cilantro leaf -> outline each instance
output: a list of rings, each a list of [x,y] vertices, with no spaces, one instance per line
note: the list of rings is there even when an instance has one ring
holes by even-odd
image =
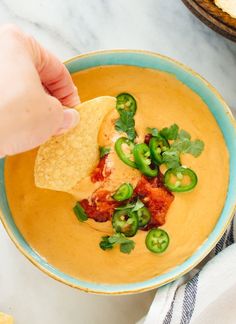
[[[123,253],[127,253],[129,254],[135,246],[135,242],[134,241],[127,238],[124,234],[120,233],[117,233],[110,237],[110,241],[114,243],[112,244],[120,244],[120,251]]]
[[[126,132],[127,129],[134,127],[135,123],[132,113],[124,110],[120,112],[120,117],[116,122],[116,126],[122,130],[122,131]]]
[[[141,200],[138,199],[136,202],[132,202],[125,205],[114,208],[117,210],[120,210],[131,209],[131,211],[136,211],[143,207],[144,205]]]
[[[176,124],[171,125],[168,129],[168,127],[164,128],[160,131],[160,135],[164,137],[165,139],[170,140],[175,140],[177,138],[179,130],[179,126]]]
[[[146,129],[148,134],[150,134],[155,137],[158,136],[158,129],[156,128],[149,128],[149,127]]]
[[[182,130],[181,130],[178,137],[171,145],[171,149],[174,150],[178,151],[180,153],[186,153],[191,154],[195,157],[198,157],[202,152],[204,148],[204,142],[198,139],[191,141],[191,136],[186,132]]]
[[[202,152],[204,148],[204,142],[198,139],[191,142],[191,136],[188,132],[182,129],[180,130],[178,124],[174,124],[169,127],[164,128],[158,133],[162,136],[167,140],[171,140],[170,147],[166,151],[162,153],[163,163],[169,168],[175,168],[181,165],[180,158],[180,154],[185,153],[191,154],[195,157],[198,157]],[[153,129],[148,129],[151,134]]]
[[[118,113],[120,113],[120,117],[115,123],[115,129],[120,132],[125,132],[130,140],[134,140],[136,136],[136,132],[134,127],[135,125],[135,123],[132,112],[124,110],[123,110]]]
[[[113,245],[109,240],[110,237],[109,236],[105,236],[101,238],[103,239],[102,240],[99,245],[100,245],[100,248],[104,250],[111,249],[113,248]]]
[[[136,211],[140,209],[144,206],[143,202],[139,199],[138,199],[135,205],[132,209],[132,211]]]
[[[184,153],[188,152],[189,148],[190,150],[191,145],[191,141],[189,139],[185,138],[181,139],[178,139],[173,142],[171,146],[171,149],[174,150],[178,151],[180,153]]]
[[[191,140],[189,139],[191,139],[191,135],[186,131],[182,129],[181,129],[178,135],[178,138],[182,140],[185,139]]]
[[[125,236],[123,234],[119,233],[115,233],[115,234],[109,237],[108,239],[111,244],[118,244],[123,242],[123,235],[125,239]]]
[[[172,149],[168,149],[170,150],[165,151],[162,156],[163,158],[163,163],[169,168],[176,168],[180,166],[181,165],[180,160],[180,153],[176,150]]]
[[[126,125],[121,119],[117,119],[119,120],[116,120],[115,125],[115,129],[118,131],[123,132],[121,131],[125,132],[126,128]]]
[[[132,127],[133,128],[128,128],[126,132],[129,139],[132,141],[134,140],[136,136],[136,132],[134,128]]]
[[[198,139],[196,140],[191,142],[191,145],[186,152],[187,153],[191,154],[195,157],[198,157],[202,152],[204,148],[204,142]]]
[[[120,245],[120,251],[123,253],[129,254],[134,248],[135,246],[135,242],[132,240],[128,240],[128,242],[122,243]]]
[[[102,158],[106,155],[109,154],[109,153],[111,149],[108,147],[100,146],[99,149],[100,154],[100,158]]]
[[[136,203],[134,202],[130,202],[132,203],[127,203],[129,204],[121,206],[114,208],[117,210],[131,209],[134,208]]]
[[[123,253],[128,253],[128,254],[133,250],[135,246],[135,242],[125,237],[125,235],[121,233],[115,233],[114,235],[110,236],[106,236],[102,237],[102,240],[99,245],[100,245],[100,248],[104,250],[111,249],[116,245],[119,244],[120,246],[120,251]]]

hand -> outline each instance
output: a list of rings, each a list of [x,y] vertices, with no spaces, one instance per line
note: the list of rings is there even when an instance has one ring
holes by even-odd
[[[33,38],[25,34],[17,28],[11,25],[0,28],[0,121],[0,157],[16,154],[36,147],[44,142],[53,135],[61,133],[76,125],[78,121],[78,113],[73,109],[63,109],[63,106],[72,107],[79,103],[79,99],[76,88],[73,84],[70,74],[62,63],[53,55],[45,49]]]

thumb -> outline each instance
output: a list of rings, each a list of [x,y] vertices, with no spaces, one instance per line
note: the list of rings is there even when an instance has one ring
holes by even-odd
[[[47,95],[45,96],[41,96],[35,101],[38,106],[38,109],[29,109],[27,116],[24,114],[20,114],[17,119],[12,119],[11,109],[9,114],[4,114],[4,122],[5,128],[2,127],[2,135],[0,138],[0,158],[9,155],[13,155],[30,150],[46,142],[51,136],[63,133],[76,125],[79,120],[79,113],[74,109],[63,108],[59,100],[51,96]],[[12,130],[9,134],[8,127]],[[31,107],[35,105],[32,103]]]
[[[59,128],[54,135],[59,135],[65,132],[74,127],[78,124],[79,120],[79,114],[75,109],[69,108],[64,108],[63,113],[63,118],[62,123]]]
[[[43,126],[41,130],[43,136],[46,137],[46,140],[52,136],[57,135],[63,134],[64,133],[77,125],[79,121],[79,114],[76,109],[70,108],[63,106],[59,100],[53,96],[49,95],[46,95],[46,102],[48,106],[49,108],[50,106],[50,113],[42,114],[40,112],[41,118],[43,118],[42,122]]]

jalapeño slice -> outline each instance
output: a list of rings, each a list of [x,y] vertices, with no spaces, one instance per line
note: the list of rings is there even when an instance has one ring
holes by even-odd
[[[162,162],[162,153],[168,149],[169,147],[168,141],[160,135],[156,136],[158,137],[152,137],[149,144],[152,160],[158,165],[160,165]]]
[[[143,207],[137,210],[137,214],[139,222],[139,227],[143,227],[148,224],[151,218],[151,215],[149,211],[146,207]]]
[[[169,236],[165,230],[158,228],[154,228],[149,231],[146,237],[145,243],[147,248],[152,252],[155,253],[163,253],[167,248],[169,244]]]
[[[116,232],[119,233],[123,233],[125,236],[130,237],[134,236],[136,233],[138,229],[138,218],[135,212],[131,212],[130,210],[125,209],[123,210],[119,210],[114,213],[112,219],[112,225]]]
[[[164,179],[164,183],[167,188],[171,191],[176,192],[186,192],[192,190],[196,185],[198,181],[198,179],[196,173],[192,170],[188,168],[180,167],[177,168],[169,169],[165,172]]]
[[[145,175],[150,177],[154,177],[157,176],[158,172],[158,169],[155,167],[153,170],[150,166],[151,162],[150,155],[150,150],[147,144],[143,143],[139,144],[136,144],[133,149],[133,153],[135,161],[136,164],[139,170]]]
[[[133,168],[137,168],[137,167],[134,161],[129,158],[132,156],[132,153],[134,146],[133,142],[128,139],[129,138],[122,137],[120,138],[118,138],[115,143],[115,150],[120,159],[126,164]],[[128,147],[130,151],[130,153],[126,153],[123,148],[123,146],[125,143]]]
[[[129,183],[125,183],[120,186],[112,197],[114,199],[117,201],[123,201],[128,199],[132,196],[133,192],[133,188],[131,184]]]
[[[88,218],[87,214],[86,214],[84,209],[79,202],[77,202],[73,209],[74,212],[78,220],[82,222],[86,221]]]
[[[129,111],[132,115],[133,116],[134,116],[136,112],[137,106],[135,98],[131,95],[127,93],[121,93],[116,97],[117,101],[116,106],[117,111],[120,113],[125,110],[125,111]]]

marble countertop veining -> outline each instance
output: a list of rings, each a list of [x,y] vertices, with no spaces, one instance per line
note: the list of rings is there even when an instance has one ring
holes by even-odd
[[[151,50],[174,58],[196,70],[216,87],[236,113],[236,44],[215,33],[200,22],[187,10],[180,0],[118,0],[114,1],[108,0],[37,0],[0,0],[0,24],[9,23],[14,23],[33,35],[45,46],[64,60],[76,54],[99,49],[126,48]],[[0,310],[13,314],[16,320],[16,324],[93,324],[107,323],[118,324],[132,324],[146,312],[154,295],[154,291],[138,295],[113,297],[89,295],[70,288],[51,279],[37,269],[18,252],[0,225]]]

